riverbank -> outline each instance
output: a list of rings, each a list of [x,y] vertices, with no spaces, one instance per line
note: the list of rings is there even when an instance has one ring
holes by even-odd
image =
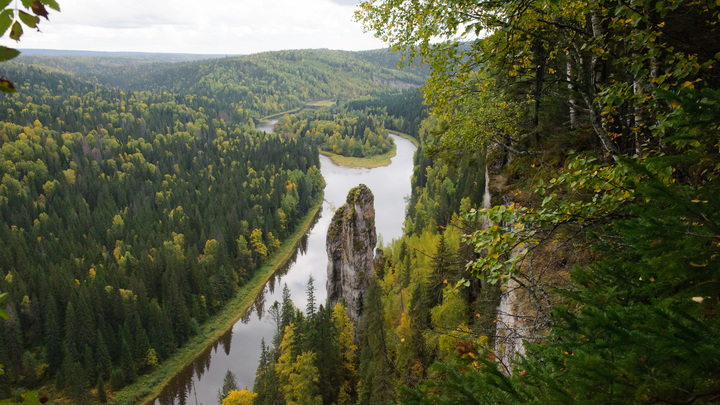
[[[278,251],[265,266],[258,270],[248,282],[240,288],[236,296],[218,313],[201,325],[198,334],[172,356],[161,364],[154,372],[140,377],[137,382],[119,391],[108,403],[113,404],[152,404],[170,380],[191,363],[211,344],[228,331],[240,318],[253,303],[274,273],[291,258],[295,251],[296,245],[308,231],[322,206],[323,198],[319,198],[318,201],[304,218],[295,233],[286,240]]]
[[[367,168],[369,169],[386,166],[390,165],[392,158],[396,156],[397,150],[397,146],[394,146],[392,150],[382,155],[378,155],[367,158],[348,157],[321,150],[320,153],[330,158],[335,163],[342,166],[353,168]],[[411,141],[415,145],[416,149],[419,145],[418,141],[413,137],[407,134],[396,131],[388,132],[391,135],[395,135]]]

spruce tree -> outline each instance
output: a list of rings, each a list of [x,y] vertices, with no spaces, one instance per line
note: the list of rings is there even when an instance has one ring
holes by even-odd
[[[282,295],[281,316],[281,330],[285,330],[285,329],[293,320],[295,312],[295,307],[293,303],[291,298],[289,289],[286,283],[285,285],[284,283]]]
[[[239,390],[237,383],[234,373],[228,369],[226,372],[221,389],[218,392],[218,402],[222,402],[229,394],[232,391]]]
[[[73,400],[73,403],[81,405],[86,405],[91,403],[90,395],[87,389],[87,375],[83,369],[83,367],[78,361],[71,366],[71,396]]]
[[[368,292],[365,302],[361,337],[360,382],[361,387],[358,404],[367,404],[386,403],[394,399],[394,381],[395,377],[388,356],[388,351],[386,346],[382,304],[381,297],[382,292],[376,280],[372,278],[368,285]]]
[[[134,382],[137,378],[137,371],[134,358],[130,349],[130,347],[124,337],[121,344],[121,349],[120,360],[124,381],[126,384],[130,384]]]
[[[97,362],[96,366],[98,374],[104,377],[109,377],[112,369],[112,361],[107,347],[104,340],[103,333],[98,328],[97,334],[96,353],[95,357]]]
[[[264,402],[267,390],[268,369],[270,366],[270,359],[268,349],[263,337],[261,340],[261,352],[254,383],[253,390],[257,395],[256,401],[260,404]]]
[[[110,380],[110,384],[113,390],[117,391],[121,389],[125,386],[125,380],[122,369],[118,367],[112,369]]]
[[[58,371],[62,363],[62,342],[63,336],[59,322],[56,303],[54,297],[50,296],[48,299],[47,312],[45,315],[45,323],[44,334],[46,342],[46,360],[49,366],[51,375],[52,374]]]
[[[78,332],[79,331],[78,322],[72,302],[68,302],[66,309],[64,330],[65,328],[65,339],[64,341],[65,347],[73,362],[79,358],[79,343],[81,339]]]
[[[102,375],[103,374],[99,374],[96,386],[97,392],[97,398],[99,403],[106,403],[108,399],[106,390],[105,389],[105,382]]]
[[[306,315],[309,321],[315,314],[316,307],[315,296],[314,279],[311,274],[307,283],[306,292],[307,302],[306,311]]]

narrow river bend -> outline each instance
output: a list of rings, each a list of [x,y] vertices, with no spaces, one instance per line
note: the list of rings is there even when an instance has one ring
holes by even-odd
[[[202,405],[214,405],[218,403],[217,397],[227,370],[231,370],[235,375],[239,387],[252,390],[259,358],[262,337],[267,343],[272,341],[274,325],[265,312],[274,301],[280,301],[284,283],[288,285],[293,300],[297,307],[306,308],[306,285],[310,275],[314,276],[317,302],[324,303],[326,296],[325,290],[327,258],[325,247],[327,231],[335,208],[343,204],[350,189],[362,183],[367,185],[373,192],[375,199],[377,233],[382,240],[389,241],[400,236],[405,216],[406,200],[410,195],[415,146],[408,140],[392,135],[397,147],[397,153],[389,166],[372,169],[349,168],[336,165],[329,158],[320,155],[321,171],[326,181],[325,202],[314,224],[298,245],[296,255],[286,268],[280,269],[268,283],[249,310],[225,335],[208,347],[206,351],[174,378],[156,401],[156,405],[185,404]]]

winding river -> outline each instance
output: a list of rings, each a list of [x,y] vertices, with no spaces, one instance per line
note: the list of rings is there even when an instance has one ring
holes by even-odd
[[[298,308],[306,308],[306,286],[310,275],[314,276],[317,303],[324,303],[326,296],[325,292],[327,257],[325,248],[326,234],[335,208],[344,203],[349,190],[361,183],[367,184],[375,196],[376,224],[379,239],[389,241],[400,236],[405,216],[406,199],[410,194],[415,146],[408,140],[392,135],[397,147],[397,153],[389,166],[372,169],[350,168],[337,165],[325,156],[320,155],[321,171],[326,181],[325,202],[313,225],[299,243],[294,256],[284,268],[279,269],[247,312],[225,335],[208,347],[206,351],[174,378],[155,402],[156,405],[184,404],[213,405],[218,403],[217,395],[222,386],[227,369],[233,372],[240,390],[246,387],[252,391],[261,348],[261,340],[272,342],[274,325],[265,312],[274,301],[281,301],[283,285],[287,284],[294,302]],[[257,129],[272,131],[272,124]]]

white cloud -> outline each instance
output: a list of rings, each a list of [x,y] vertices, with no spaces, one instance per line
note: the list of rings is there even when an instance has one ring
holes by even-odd
[[[309,48],[324,48],[354,50],[379,48],[386,46],[369,34],[364,34],[361,25],[352,20],[356,0],[218,0],[206,3],[188,0],[58,0],[63,12],[50,14],[50,21],[43,21],[40,25],[42,33],[26,32],[19,44],[4,39],[3,44],[25,48],[76,49],[86,50],[229,54],[244,54],[271,50]]]

